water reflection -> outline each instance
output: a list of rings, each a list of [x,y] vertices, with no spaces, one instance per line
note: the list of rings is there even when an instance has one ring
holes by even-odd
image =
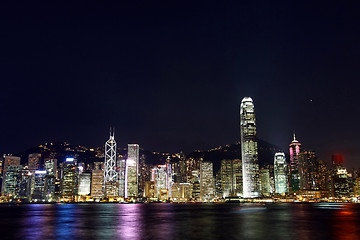
[[[2,232],[1,239],[122,239],[126,240],[149,239],[236,239],[349,239],[356,239],[360,236],[359,223],[360,225],[359,205],[349,204],[336,205],[316,204],[274,204],[265,206],[230,204],[97,204],[76,204],[30,205],[10,206],[0,205],[0,228]]]
[[[26,210],[22,218],[22,222],[19,234],[21,239],[45,239],[49,237],[47,236],[52,236],[54,231],[54,227],[53,223],[55,218],[54,217],[53,205],[46,205],[40,204],[42,205],[28,205]]]
[[[359,220],[358,215],[356,210],[358,210],[351,204],[344,204],[341,208],[335,211],[333,215],[332,221],[333,239],[359,239],[360,234],[358,224],[359,224]]]
[[[143,204],[120,204],[122,205],[117,205],[118,209],[117,210],[119,217],[117,223],[117,237],[120,239],[128,240],[132,240],[141,239],[142,233],[144,229],[143,226],[142,222],[142,218],[143,218],[141,209],[142,205]]]
[[[54,206],[56,211],[55,214],[56,219],[55,224],[55,237],[58,239],[68,239],[76,237],[77,233],[79,232],[75,231],[78,229],[77,218],[78,206],[74,204],[60,204]]]

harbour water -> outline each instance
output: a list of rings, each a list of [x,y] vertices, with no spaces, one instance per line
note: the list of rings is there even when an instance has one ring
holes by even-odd
[[[151,204],[107,204],[46,204],[0,205],[0,239],[122,239],[126,240],[151,239],[265,239],[360,239],[360,205],[356,204],[317,203],[297,204],[270,204],[266,205],[244,204],[171,204],[167,203]]]

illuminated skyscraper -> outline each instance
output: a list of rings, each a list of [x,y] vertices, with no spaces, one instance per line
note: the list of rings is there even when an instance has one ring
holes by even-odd
[[[270,182],[270,172],[268,168],[262,168],[259,170],[260,188],[260,192],[261,196],[265,197],[269,197],[271,193]]]
[[[7,168],[7,170],[5,176],[4,189],[4,193],[5,195],[13,198],[17,198],[19,197],[19,193],[21,180],[21,175],[22,165],[9,165]]]
[[[126,170],[125,177],[126,181],[125,186],[125,198],[137,198],[138,196],[138,174],[139,168],[138,170],[139,162],[139,145],[137,144],[128,144],[128,151],[126,163]]]
[[[106,197],[117,197],[119,189],[118,188],[118,182],[116,168],[116,143],[114,137],[114,130],[110,128],[110,136],[109,140],[105,143],[105,156],[104,173],[104,177],[105,193]]]
[[[46,197],[45,191],[46,173],[46,171],[45,170],[41,171],[42,170],[36,170],[34,174],[34,190],[32,196],[32,200],[35,201],[45,201],[45,195]]]
[[[79,185],[78,194],[84,196],[84,195],[88,195],[90,194],[91,186],[91,173],[85,172],[84,172],[79,175]]]
[[[61,186],[61,192],[62,200],[67,202],[71,202],[75,200],[75,196],[78,192],[77,188],[78,184],[76,170],[77,162],[74,158],[70,157],[65,159],[67,160],[63,163],[62,171]]]
[[[120,197],[124,197],[125,195],[125,180],[126,164],[126,160],[124,159],[118,159],[118,165],[117,163],[118,168],[118,172],[119,190],[119,195]]]
[[[155,185],[155,195],[158,199],[159,200],[167,200],[170,196],[172,183],[171,180],[171,175],[169,175],[169,167],[171,172],[171,166],[170,164],[166,164],[164,165],[159,165],[153,168],[152,171],[151,181],[153,181]]]
[[[101,162],[95,162],[94,165],[94,169],[92,170],[91,181],[91,197],[97,200],[99,200],[103,198],[103,190],[104,176],[103,163]]]
[[[240,119],[241,141],[242,158],[243,180],[243,197],[248,198],[259,197],[259,176],[258,153],[258,149],[256,137],[256,133],[255,114],[253,100],[249,97],[244,97],[241,103],[240,110]]]
[[[288,184],[287,167],[285,155],[285,153],[281,152],[279,152],[275,154],[274,159],[274,168],[275,188],[275,192],[279,194],[284,194],[288,192]]]
[[[289,146],[290,158],[290,181],[291,191],[294,192],[298,192],[300,189],[300,162],[301,142],[297,141],[294,133],[293,138],[293,140]]]
[[[242,169],[241,159],[235,159],[233,160],[221,160],[220,179],[221,177],[221,187],[222,197],[238,197],[242,194],[243,190]]]
[[[200,192],[201,200],[204,201],[211,201],[214,199],[215,187],[213,173],[213,163],[211,162],[201,162],[200,169]]]
[[[40,168],[41,154],[39,153],[33,153],[28,155],[28,169],[31,170],[39,170]]]
[[[45,168],[47,175],[51,175],[56,177],[57,173],[57,159],[50,158],[46,158],[44,162],[45,162]]]
[[[322,174],[320,171],[320,163],[317,157],[315,152],[311,150],[303,150],[300,154],[300,162],[299,166],[300,172],[299,171],[300,177],[300,189],[303,190],[323,190],[325,189],[321,189],[321,178]]]
[[[2,192],[4,195],[5,191],[6,173],[9,166],[19,166],[21,158],[16,156],[8,155],[4,155],[3,167],[2,172],[3,176],[2,183]]]

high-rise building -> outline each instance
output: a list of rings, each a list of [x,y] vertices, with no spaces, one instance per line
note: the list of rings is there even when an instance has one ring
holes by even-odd
[[[98,162],[94,164],[95,166],[93,170],[92,169],[91,184],[91,197],[96,200],[99,200],[103,198],[104,196],[103,188],[104,182],[104,176],[103,163],[99,162]]]
[[[125,189],[125,198],[138,198],[138,174],[139,168],[138,170],[139,162],[139,145],[137,144],[128,144],[128,151],[126,163],[126,173],[125,180],[126,178]]]
[[[20,197],[21,201],[26,202],[30,201],[33,189],[32,186],[34,183],[34,175],[31,170],[25,169],[23,168],[21,172],[21,179],[19,193],[19,199]]]
[[[28,155],[28,169],[31,170],[39,170],[41,166],[41,154],[39,153],[33,153]]]
[[[277,152],[279,153],[275,153],[274,160],[274,168],[275,188],[275,193],[280,194],[284,194],[288,192],[288,184],[287,167],[285,153],[281,152]]]
[[[240,119],[241,141],[242,162],[243,176],[243,197],[248,198],[259,197],[259,176],[258,153],[258,149],[256,135],[256,131],[255,114],[253,100],[249,97],[244,97],[241,103],[240,110]]]
[[[34,173],[34,190],[32,194],[32,200],[36,202],[39,201],[45,201],[45,189],[46,175],[46,171],[44,170],[36,170]]]
[[[332,158],[332,169],[330,178],[330,182],[331,196],[339,198],[345,197],[349,197],[351,192],[351,188],[353,188],[352,184],[351,183],[351,179],[348,173],[346,168],[343,165],[344,159],[342,155],[333,155]]]
[[[118,159],[118,165],[117,163],[118,168],[118,172],[119,190],[119,196],[124,198],[125,196],[125,180],[126,164],[126,160],[124,159]]]
[[[356,178],[354,186],[354,197],[358,197],[356,198],[360,197],[360,177]]]
[[[113,129],[110,129],[110,136],[109,140],[105,143],[105,154],[104,173],[104,177],[105,193],[106,197],[116,197],[119,195],[118,182],[118,178],[116,170],[116,162],[117,158],[116,153],[116,143],[114,137],[114,133]]]
[[[79,180],[78,195],[82,196],[86,196],[90,194],[91,188],[91,173],[86,172],[82,172],[84,173],[79,174]]]
[[[202,162],[200,166],[200,192],[201,200],[204,201],[211,201],[214,199],[215,187],[213,173],[213,163],[211,162]]]
[[[3,173],[2,186],[2,192],[4,195],[5,191],[6,173],[9,166],[19,166],[21,158],[16,156],[8,155],[4,155],[3,157],[4,159],[3,164],[2,175]]]
[[[145,184],[145,188],[144,190],[145,194],[145,198],[146,198],[151,201],[155,200],[156,198],[157,200],[157,196],[155,188],[155,182],[153,181],[146,181]]]
[[[260,195],[264,197],[268,197],[271,195],[270,178],[270,172],[268,168],[261,168],[259,171],[260,189]]]
[[[4,188],[4,194],[9,197],[14,198],[18,198],[19,196],[19,194],[21,179],[22,166],[20,165],[8,165],[5,177]]]
[[[61,188],[61,194],[62,200],[66,202],[70,202],[74,201],[78,191],[77,186],[78,183],[77,178],[77,162],[74,158],[70,157],[68,157],[62,166]]]
[[[191,157],[186,159],[186,178],[186,182],[191,182],[191,179],[193,179],[193,171],[199,171],[200,169],[200,165],[203,160],[202,158],[193,158]]]
[[[221,178],[220,184],[221,186],[222,197],[238,197],[243,194],[242,193],[243,187],[242,170],[242,166],[241,161],[240,159],[236,159],[232,160],[221,160],[220,176]]]
[[[300,152],[300,161],[299,166],[300,172],[300,189],[303,190],[320,190],[320,182],[319,184],[320,179],[319,166],[319,162],[316,155],[314,151],[307,150]]]
[[[165,164],[163,165],[159,165],[153,168],[152,171],[151,177],[151,181],[153,181],[155,185],[155,196],[160,200],[167,200],[171,195],[172,180],[171,177],[171,165],[169,164]]]
[[[45,158],[44,162],[45,168],[47,175],[51,175],[57,177],[57,159],[51,158]]]
[[[300,160],[301,144],[300,142],[296,140],[295,134],[294,132],[293,139],[293,140],[289,146],[290,160],[290,183],[291,191],[294,192],[298,192],[300,189]]]
[[[56,194],[56,177],[53,175],[46,175],[45,178],[45,200],[49,202],[59,201],[58,200],[58,194]]]

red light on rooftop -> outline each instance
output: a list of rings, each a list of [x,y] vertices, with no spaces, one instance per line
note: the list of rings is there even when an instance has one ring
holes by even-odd
[[[339,154],[336,154],[332,155],[332,163],[335,165],[343,165],[344,159],[343,155]]]

